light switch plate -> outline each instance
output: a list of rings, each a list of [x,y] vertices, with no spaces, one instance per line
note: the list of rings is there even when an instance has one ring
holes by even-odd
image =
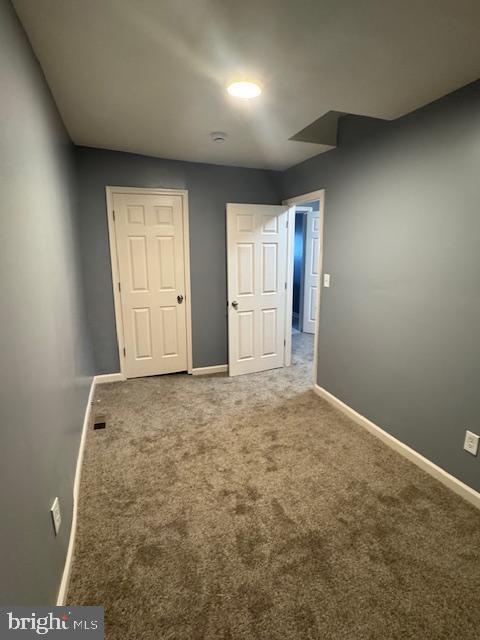
[[[480,436],[468,430],[466,432],[464,444],[464,450],[470,453],[475,456],[477,455],[478,451]]]
[[[55,532],[55,535],[58,535],[62,519],[61,518],[61,513],[60,509],[59,500],[57,496],[52,504],[51,511],[52,519]]]
[[[330,287],[330,274],[325,273],[323,277],[323,281],[324,287]]]

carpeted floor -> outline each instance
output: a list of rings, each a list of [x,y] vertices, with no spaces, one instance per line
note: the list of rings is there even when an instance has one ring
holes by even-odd
[[[108,413],[107,430],[89,431],[83,472],[75,557],[68,604],[104,604],[108,640],[337,640],[478,639],[480,632],[480,513],[340,414],[311,391],[311,336],[295,335],[293,367],[243,377],[170,375],[99,386],[96,395],[96,411]]]

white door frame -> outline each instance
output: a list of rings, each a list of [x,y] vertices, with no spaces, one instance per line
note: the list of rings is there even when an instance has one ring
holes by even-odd
[[[325,189],[319,190],[296,196],[282,201],[282,203],[291,207],[288,213],[287,246],[287,285],[286,308],[285,343],[285,365],[289,366],[291,362],[292,321],[294,258],[295,214],[294,206],[300,205],[315,200],[319,200],[320,204],[320,223],[319,234],[320,244],[318,274],[318,290],[314,342],[313,383],[317,384],[317,368],[319,335],[320,304],[322,288],[321,288],[323,269],[323,248],[324,242],[323,238],[325,207]]]
[[[189,221],[188,198],[188,190],[152,188],[121,187],[107,186],[106,191],[107,215],[111,265],[112,285],[114,304],[118,351],[120,366],[121,379],[126,380],[124,349],[124,333],[121,300],[121,294],[119,288],[120,279],[119,272],[114,214],[113,199],[114,194],[161,195],[180,196],[182,200],[183,236],[184,242],[185,291],[187,354],[187,365],[188,373],[192,373],[193,364],[192,345],[191,300],[190,265]]]

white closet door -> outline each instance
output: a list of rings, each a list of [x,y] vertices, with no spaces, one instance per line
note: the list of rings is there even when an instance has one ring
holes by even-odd
[[[284,366],[284,345],[286,306],[287,206],[228,204],[227,209],[228,316],[229,338],[229,370],[230,376],[256,372]]]
[[[185,297],[185,277],[182,198],[176,195],[130,194],[114,194],[115,225],[125,348],[125,371],[128,378],[161,374],[187,370],[187,349]]]

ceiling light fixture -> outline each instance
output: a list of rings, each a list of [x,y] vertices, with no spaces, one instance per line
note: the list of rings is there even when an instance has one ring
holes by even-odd
[[[227,89],[228,93],[234,97],[243,98],[247,99],[256,97],[260,95],[262,90],[261,90],[260,86],[252,82],[243,81],[239,82],[235,82],[229,85]]]

